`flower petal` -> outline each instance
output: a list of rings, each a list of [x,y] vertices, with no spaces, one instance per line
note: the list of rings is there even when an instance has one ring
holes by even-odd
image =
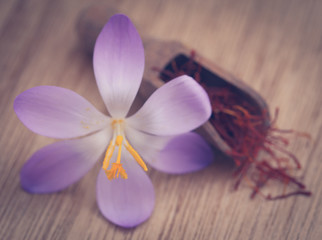
[[[124,156],[121,161],[125,170],[128,175],[128,179],[116,178],[118,179],[108,180],[105,173],[102,169],[98,175],[97,186],[97,202],[101,212],[107,219],[117,225],[128,228],[136,226],[148,219],[152,213],[154,206],[155,198],[153,186],[148,176],[126,151],[122,152],[122,156]]]
[[[104,130],[92,135],[79,139],[67,140],[54,143],[43,148],[34,153],[30,159],[26,162],[21,171],[21,186],[27,191],[33,193],[48,193],[61,190],[67,187],[77,181],[89,171],[104,151],[111,136],[111,132]]]
[[[211,105],[207,94],[201,86],[190,77],[186,76],[181,76],[167,83],[153,93],[138,112],[129,118],[127,120],[130,126],[142,131],[152,134],[159,135],[176,135],[188,132],[198,127],[208,120],[211,114]]]
[[[150,135],[128,127],[125,134],[129,141],[147,163],[157,170],[168,173],[176,174],[180,174],[192,172],[200,170],[212,163],[214,159],[213,153],[210,147],[204,139],[198,134],[191,132],[173,137],[163,137]]]
[[[38,86],[25,91],[15,98],[14,109],[18,117],[25,126],[36,133],[46,136],[56,138],[72,138],[86,135],[101,129],[109,123],[109,118],[101,113],[90,103],[85,99],[73,91],[63,88],[52,86]]]
[[[129,110],[139,88],[142,79],[144,68],[144,51],[141,39],[130,19],[124,15],[119,14],[111,17],[109,21],[104,27],[97,39],[94,51],[93,61],[94,67],[94,71],[98,87],[102,97],[108,110],[113,117],[118,118],[125,117]]]
[[[131,126],[127,126],[125,130],[125,135],[127,139],[132,146],[139,154],[143,159],[149,163],[150,163],[151,159],[155,159],[157,154],[161,151],[174,136],[160,136],[148,134],[130,127]]]
[[[170,140],[164,149],[154,158],[147,160],[150,165],[156,169],[163,172],[175,174],[180,174],[192,172],[200,170],[212,163],[214,158],[213,153],[210,147],[204,139],[196,133],[191,132],[184,134],[180,135]]]

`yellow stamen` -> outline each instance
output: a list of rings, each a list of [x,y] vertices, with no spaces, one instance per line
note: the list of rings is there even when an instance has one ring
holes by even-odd
[[[121,161],[122,146],[124,145],[125,147],[133,157],[140,166],[146,171],[148,170],[146,165],[145,163],[140,156],[129,143],[124,136],[123,122],[122,118],[118,120],[113,120],[111,123],[114,134],[113,138],[109,144],[109,145],[106,151],[105,156],[102,167],[105,171],[107,178],[110,180],[117,178],[120,176],[124,179],[128,178],[127,174],[122,166]],[[116,146],[118,147],[118,151],[116,161],[114,162],[109,170],[107,170],[110,160],[112,157]]]
[[[116,145],[119,147],[118,152],[116,163],[120,164],[121,159],[121,155],[122,147],[123,137],[119,135],[118,137],[117,135],[116,141]]]
[[[113,141],[111,141],[109,145],[105,154],[105,155],[102,168],[105,170],[107,170],[108,166],[109,166],[109,162],[113,154],[115,148],[115,144],[114,146]]]
[[[118,135],[116,139],[116,142],[117,146],[121,146],[123,141],[123,137],[120,135]]]
[[[137,162],[144,170],[145,171],[147,171],[148,170],[146,165],[140,156],[135,150],[128,142],[127,140],[126,142],[125,148],[126,146],[126,148]]]
[[[105,170],[106,175],[109,180],[111,180],[119,177],[120,174],[123,179],[127,179],[128,177],[121,163],[112,163],[112,166],[110,170]]]

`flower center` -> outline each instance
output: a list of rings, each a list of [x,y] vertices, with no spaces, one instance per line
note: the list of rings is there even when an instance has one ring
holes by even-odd
[[[119,177],[119,175],[124,179],[128,178],[127,174],[122,166],[121,161],[122,146],[124,146],[142,168],[146,171],[148,170],[146,165],[140,156],[129,143],[125,138],[124,129],[124,120],[122,119],[112,120],[111,124],[113,129],[113,137],[109,144],[109,145],[106,151],[102,167],[105,171],[107,178],[111,180]],[[107,169],[109,166],[109,162],[113,155],[116,146],[118,149],[117,158],[115,162],[114,162],[109,170]]]

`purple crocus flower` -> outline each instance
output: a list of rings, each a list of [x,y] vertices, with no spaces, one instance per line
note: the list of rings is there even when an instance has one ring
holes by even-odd
[[[212,160],[211,150],[200,136],[190,131],[203,124],[210,117],[211,107],[207,94],[194,80],[187,76],[178,77],[155,91],[142,107],[133,115],[128,117],[127,114],[140,86],[144,68],[144,52],[141,40],[131,21],[125,15],[114,15],[105,26],[97,39],[94,52],[94,70],[98,88],[110,115],[104,115],[85,99],[71,90],[52,86],[41,86],[32,88],[20,94],[14,102],[15,112],[24,125],[36,133],[53,138],[66,139],[47,146],[34,153],[21,170],[21,185],[27,191],[33,193],[48,193],[61,190],[76,182],[88,172],[105,151],[103,166],[98,176],[97,185],[97,200],[99,208],[103,215],[112,222],[123,227],[133,227],[143,222],[151,215],[154,205],[154,188],[148,176],[145,161],[154,168],[168,173],[184,173],[198,170],[208,165]]]

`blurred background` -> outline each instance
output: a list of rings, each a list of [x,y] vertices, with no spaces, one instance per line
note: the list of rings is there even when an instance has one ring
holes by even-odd
[[[1,0],[0,5],[0,116],[2,125],[0,143],[0,239],[322,239],[322,200],[320,183],[322,179],[321,151],[322,89],[322,1],[283,0],[230,0],[226,1],[212,0],[181,0],[94,1],[90,4],[84,0],[53,1],[47,0],[7,1]],[[93,4],[99,4],[99,9],[108,15],[112,12],[124,13],[131,18],[143,39],[152,37],[161,41],[172,40],[178,41],[237,77],[256,90],[267,102],[272,113],[277,106],[281,109],[277,125],[282,128],[293,129],[309,133],[313,140],[309,142],[294,137],[290,149],[300,160],[303,166],[303,180],[313,193],[311,198],[297,197],[279,201],[267,201],[260,198],[249,199],[250,190],[245,186],[234,192],[231,166],[218,161],[203,171],[182,176],[176,176],[150,171],[156,194],[156,207],[150,219],[139,227],[128,230],[121,229],[106,221],[99,212],[95,199],[95,182],[100,163],[79,182],[58,194],[31,195],[20,189],[19,172],[25,161],[38,149],[54,141],[32,133],[19,122],[13,110],[13,99],[24,90],[40,85],[53,85],[72,89],[90,101],[101,111],[106,111],[97,89],[92,68],[92,62],[82,36],[77,29],[82,13]]]

